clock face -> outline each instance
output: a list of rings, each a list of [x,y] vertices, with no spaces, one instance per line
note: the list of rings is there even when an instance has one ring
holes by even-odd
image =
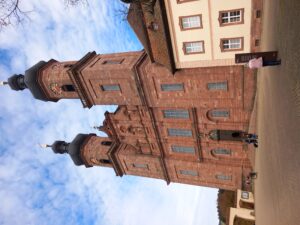
[[[59,95],[62,93],[62,88],[56,83],[51,83],[50,85],[50,89],[54,94]]]

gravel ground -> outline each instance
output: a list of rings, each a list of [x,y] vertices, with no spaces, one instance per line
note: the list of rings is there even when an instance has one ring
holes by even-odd
[[[258,173],[258,178],[255,182],[256,220],[256,225],[296,225],[300,224],[300,211],[299,207],[300,197],[300,105],[300,0],[264,0],[262,51],[277,50],[282,61],[282,66],[262,68],[258,74],[258,98],[257,127],[259,138],[259,148],[256,152],[255,159],[255,169]]]

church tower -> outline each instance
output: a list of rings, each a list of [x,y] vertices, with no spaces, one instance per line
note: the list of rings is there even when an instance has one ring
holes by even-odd
[[[61,99],[80,99],[84,107],[90,108],[94,105],[141,105],[134,74],[138,64],[145,55],[143,51],[138,52],[118,53],[112,54],[98,55],[94,52],[90,52],[78,61],[59,62],[52,59],[49,62],[41,61],[26,71],[24,75],[14,75],[9,78],[7,82],[2,82],[2,84],[8,84],[12,90],[18,91],[28,89],[37,100],[56,102]]]

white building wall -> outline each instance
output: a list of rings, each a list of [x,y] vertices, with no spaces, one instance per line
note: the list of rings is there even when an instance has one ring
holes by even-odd
[[[202,67],[211,66],[234,65],[234,57],[236,53],[250,52],[251,24],[252,4],[252,0],[199,0],[189,1],[181,3],[177,3],[177,0],[164,0],[166,5],[168,18],[169,28],[170,28],[173,50],[176,66],[178,68]],[[219,11],[238,9],[244,8],[244,23],[235,25],[220,26],[218,18],[219,18]],[[244,46],[242,51],[238,51],[222,52],[220,46],[220,38],[231,38],[234,37],[244,37]],[[186,16],[201,14],[203,29],[181,30],[180,23],[180,16]],[[204,41],[205,53],[192,54],[188,55],[183,52],[183,42],[190,42],[192,41]]]

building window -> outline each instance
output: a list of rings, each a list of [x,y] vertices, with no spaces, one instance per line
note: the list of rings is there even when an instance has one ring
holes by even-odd
[[[144,169],[148,168],[148,165],[146,164],[135,163],[134,162],[133,167],[137,168],[141,168]]]
[[[210,116],[211,117],[215,118],[218,117],[229,117],[229,111],[227,110],[212,110],[209,112]]]
[[[172,152],[179,153],[185,153],[194,154],[195,152],[195,148],[191,146],[181,146],[173,145],[171,146]]]
[[[233,25],[240,24],[244,23],[244,9],[233,9],[235,10],[224,11],[220,11],[219,14],[219,20],[220,26]]]
[[[187,110],[163,110],[163,112],[164,118],[168,118],[181,119],[189,119],[189,111]]]
[[[202,28],[203,28],[202,23],[202,15],[195,15],[191,16],[188,16],[180,17],[180,24],[181,30],[197,29]]]
[[[236,38],[227,38],[221,39],[220,44],[221,50],[222,52],[231,51],[239,51],[243,50],[243,37],[240,37]]]
[[[168,128],[168,135],[171,136],[177,136],[188,137],[192,137],[192,131],[187,129],[178,129]]]
[[[103,141],[102,140],[101,145],[108,146],[109,146],[113,143],[110,141]]]
[[[106,159],[100,159],[99,162],[105,164],[110,164],[112,162],[110,160]]]
[[[102,65],[103,64],[109,65],[110,63],[110,65],[123,64],[121,63],[125,60],[123,59],[116,59],[118,60],[115,59],[111,60],[107,60],[103,61]]]
[[[249,192],[243,191],[241,193],[241,198],[244,199],[249,199]]]
[[[161,90],[164,91],[182,91],[184,90],[184,86],[183,83],[178,83],[174,84],[161,84]]]
[[[227,175],[219,174],[220,175],[216,175],[216,179],[221,180],[232,180],[232,176],[231,175]]]
[[[183,44],[183,48],[184,54],[196,54],[203,53],[205,52],[204,47],[204,41],[198,41],[194,42],[184,42]]]
[[[208,90],[212,91],[213,90],[222,90],[227,91],[228,87],[226,80],[225,82],[218,82],[208,83],[207,86]]]
[[[101,85],[101,90],[104,91],[120,91],[120,86],[117,84],[109,84],[107,85]]]
[[[64,68],[70,68],[75,64],[66,64],[65,63]]]
[[[198,172],[193,170],[180,170],[180,172],[179,170],[180,174],[190,176],[198,176]]]
[[[213,149],[212,152],[213,155],[231,155],[231,150],[230,149],[220,148],[215,148],[217,149]]]
[[[62,86],[62,90],[66,92],[75,92],[75,89],[73,85],[67,84],[69,85],[64,85]]]

